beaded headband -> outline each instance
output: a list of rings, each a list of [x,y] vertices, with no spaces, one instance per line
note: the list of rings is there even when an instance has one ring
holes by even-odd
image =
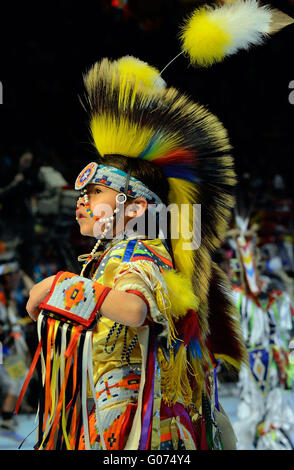
[[[127,176],[127,173],[115,167],[103,165],[99,165],[95,162],[91,162],[84,168],[78,176],[75,183],[75,190],[82,190],[88,183],[97,184],[101,184],[108,187],[123,193],[125,192],[125,184]],[[126,193],[126,195],[133,198],[142,197],[150,204],[162,204],[161,199],[145,185],[139,180],[132,176],[129,176],[129,184]]]

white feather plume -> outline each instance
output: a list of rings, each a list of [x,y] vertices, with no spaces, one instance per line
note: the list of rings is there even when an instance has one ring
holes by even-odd
[[[272,9],[268,6],[262,6],[255,0],[239,0],[234,2],[224,4],[221,8],[217,8],[211,12],[211,17],[216,19],[220,17],[224,20],[225,18],[225,28],[233,38],[233,43],[226,51],[226,55],[230,55],[235,53],[241,49],[247,49],[252,45],[257,45],[261,44],[270,32],[270,26],[272,19]]]

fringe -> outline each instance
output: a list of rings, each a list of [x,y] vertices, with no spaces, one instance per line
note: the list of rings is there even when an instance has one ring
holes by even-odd
[[[89,379],[93,397],[96,398],[95,388],[93,382],[92,355],[92,332],[84,330],[80,325],[76,326],[50,317],[48,313],[44,312],[39,315],[38,324],[39,339],[46,338],[42,353],[40,385],[41,391],[41,397],[39,407],[39,438],[35,448],[39,450],[73,450],[78,447],[82,426],[84,430],[85,445],[86,451],[91,449],[89,433],[89,421],[87,405],[87,384]],[[96,400],[96,423],[100,423],[97,399]],[[103,435],[100,431],[102,449],[105,449]]]
[[[187,359],[187,353],[185,345],[181,345],[176,355],[171,350],[170,355],[170,360],[168,363],[163,355],[162,351],[159,348],[159,352],[158,356],[161,370],[161,383],[162,399],[170,406],[176,403],[179,399],[184,401],[185,405],[188,406],[192,403],[192,391],[188,376],[189,365]]]

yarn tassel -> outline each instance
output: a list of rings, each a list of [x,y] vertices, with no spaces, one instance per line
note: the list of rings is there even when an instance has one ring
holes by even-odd
[[[160,349],[158,357],[160,365],[162,379],[161,383],[162,395],[163,400],[170,405],[175,404],[180,397],[187,406],[191,403],[192,397],[192,391],[187,372],[189,369],[189,365],[187,359],[187,353],[186,348],[182,343],[175,355],[173,350],[170,351],[170,358],[169,362],[166,361],[161,350]]]

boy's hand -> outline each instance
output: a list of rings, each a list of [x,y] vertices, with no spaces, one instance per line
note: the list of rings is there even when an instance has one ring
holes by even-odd
[[[34,285],[30,291],[30,296],[26,305],[26,309],[30,317],[35,321],[36,321],[40,312],[39,304],[46,298],[50,291],[52,284],[54,280],[55,276],[51,276]]]

